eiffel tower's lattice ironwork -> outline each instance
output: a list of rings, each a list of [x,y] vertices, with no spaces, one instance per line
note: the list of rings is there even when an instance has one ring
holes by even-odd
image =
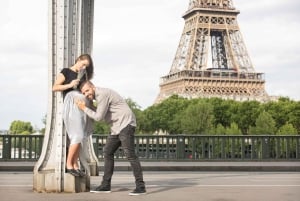
[[[160,85],[160,92],[156,100],[157,103],[174,94],[189,98],[206,97],[204,98],[217,97],[227,99],[268,101],[268,96],[264,88],[265,81],[263,73],[259,73],[255,71],[249,56],[240,31],[237,21],[237,16],[240,12],[234,8],[232,0],[190,0],[188,10],[183,16],[185,24],[178,48],[169,74],[161,78]]]

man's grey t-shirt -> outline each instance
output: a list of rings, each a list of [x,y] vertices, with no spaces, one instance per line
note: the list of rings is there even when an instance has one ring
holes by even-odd
[[[134,114],[124,99],[116,92],[110,89],[97,87],[95,89],[95,97],[97,105],[96,111],[91,110],[91,109],[86,107],[84,111],[87,115],[97,121],[103,120],[111,125],[111,134],[116,135],[120,133],[120,131],[128,125],[136,126],[136,119]]]

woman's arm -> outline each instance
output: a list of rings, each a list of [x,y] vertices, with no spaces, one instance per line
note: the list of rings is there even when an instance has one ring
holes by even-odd
[[[78,85],[79,83],[79,79],[71,80],[73,81],[68,84],[63,84],[63,83],[65,80],[65,78],[63,74],[61,73],[60,72],[53,86],[52,90],[55,91],[63,91]]]

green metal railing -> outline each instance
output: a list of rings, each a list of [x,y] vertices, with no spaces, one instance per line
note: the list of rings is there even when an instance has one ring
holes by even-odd
[[[44,136],[42,135],[0,135],[0,160],[36,160],[39,158],[42,148]]]
[[[216,136],[200,135],[168,135],[164,136],[156,135],[136,135],[135,140],[135,146],[137,154],[141,160],[188,160],[192,161],[211,160],[300,160],[300,135],[288,136],[262,135],[248,136],[234,136],[220,135]],[[44,136],[40,135],[0,135],[0,160],[37,160],[40,155]],[[107,135],[93,135],[93,143],[96,156],[100,159],[103,159],[103,148],[106,143]],[[115,154],[115,158],[119,160],[126,159],[121,147]]]
[[[141,160],[265,160],[269,159],[274,160],[300,160],[300,136],[264,136],[260,135],[250,136],[227,136],[187,135],[170,135],[166,136],[148,135],[137,135],[135,141],[136,150]],[[94,147],[96,154],[100,159],[103,158],[103,147],[106,141],[106,136],[94,136]],[[121,149],[119,149],[115,156],[118,159],[124,159],[125,157]]]

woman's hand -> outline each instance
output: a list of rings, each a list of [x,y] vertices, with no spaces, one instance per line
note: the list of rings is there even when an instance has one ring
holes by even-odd
[[[79,81],[79,79],[75,79],[70,82],[70,86],[73,87],[73,88],[78,86],[79,84],[80,79]]]

